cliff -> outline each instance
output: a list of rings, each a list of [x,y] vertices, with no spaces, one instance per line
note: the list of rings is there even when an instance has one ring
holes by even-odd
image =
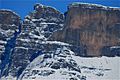
[[[85,56],[99,56],[107,53],[101,53],[103,52],[103,48],[109,46],[113,46],[120,45],[120,12],[120,8],[104,7],[106,6],[92,4],[78,3],[73,3],[68,6],[68,10],[65,14],[65,22],[64,29],[55,33],[54,34],[50,39],[53,40],[63,41],[76,46],[84,46],[88,49],[86,49],[87,55]],[[79,54],[80,54],[80,52],[76,52]]]

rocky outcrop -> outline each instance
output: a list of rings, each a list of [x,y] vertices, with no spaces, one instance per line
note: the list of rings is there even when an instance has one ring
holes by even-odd
[[[14,50],[14,54],[11,56],[13,57],[12,60],[13,61],[10,69],[10,74],[14,75],[12,76],[16,76],[18,77],[19,75],[26,67],[31,61],[39,55],[42,54],[43,51],[47,51],[51,49],[52,47],[52,45],[48,45],[43,43],[42,42],[46,41],[55,31],[63,28],[63,24],[64,18],[63,14],[60,13],[60,12],[53,8],[48,6],[46,6],[39,4],[35,4],[34,9],[34,11],[30,12],[25,18],[23,22],[21,30],[21,34],[18,37],[16,41],[16,46]]]
[[[87,54],[85,53],[86,56],[96,56],[105,55],[101,53],[103,52],[102,51],[103,47],[107,46],[111,47],[110,46],[120,45],[120,26],[120,8],[115,8],[107,7],[99,5],[92,4],[78,3],[73,3],[68,6],[68,10],[65,14],[66,19],[65,20],[65,26],[63,30],[61,31],[55,32],[51,39],[52,40],[64,41],[64,42],[80,47],[78,46],[82,46],[84,50],[85,48],[87,53]],[[77,53],[80,55],[80,54],[79,50]]]
[[[12,57],[11,57],[13,53],[15,45],[15,42],[18,34],[20,33],[19,28],[20,22],[20,18],[17,14],[12,11],[8,10],[0,10],[0,78],[3,76],[7,76],[9,71],[9,66],[10,68],[11,64]]]
[[[73,78],[76,80],[82,80],[81,77],[82,79],[80,67],[78,65],[75,60],[73,60],[74,53],[71,51],[66,47],[61,45],[61,46],[55,48],[54,46],[54,49],[56,50],[52,50],[52,48],[50,53],[50,51],[46,53],[39,56],[31,62],[23,72],[21,76],[20,76],[18,80],[31,79],[42,79],[42,77],[46,79],[47,78],[53,75],[55,80],[56,78],[57,80],[57,76],[58,74],[61,75],[59,79],[66,79],[66,76],[67,78],[67,79],[71,80]],[[68,75],[69,75],[71,76],[67,76]],[[50,77],[49,79],[51,79]]]
[[[4,52],[5,48],[6,47],[4,47],[8,39],[10,39],[10,37],[12,37],[14,32],[18,30],[18,26],[20,23],[20,18],[17,14],[12,11],[8,10],[0,10],[0,55]]]

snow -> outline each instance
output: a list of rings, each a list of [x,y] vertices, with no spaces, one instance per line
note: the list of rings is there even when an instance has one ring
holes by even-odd
[[[104,57],[106,56],[100,57],[87,58],[83,57],[75,56],[74,52],[73,52],[66,47],[62,47],[64,48],[59,48],[52,54],[56,54],[57,55],[51,58],[45,59],[44,60],[44,55],[46,54],[41,55],[36,58],[28,65],[26,69],[21,76],[24,75],[23,79],[21,80],[40,80],[38,79],[43,80],[68,80],[72,77],[73,77],[79,80],[81,77],[85,77],[86,79],[87,80],[119,80],[120,78],[120,68],[119,70],[120,62],[120,58],[118,57]],[[53,69],[48,66],[45,65],[48,64],[59,62],[57,61],[60,59],[64,59],[68,62],[72,59],[74,63],[75,61],[80,68],[81,69],[81,73],[78,72],[73,70],[70,70],[67,68]],[[51,71],[55,72],[47,76],[44,74],[51,72]],[[36,73],[34,75],[33,71],[38,71],[38,73]],[[67,57],[63,57],[59,55],[63,55]],[[40,73],[38,74],[42,74],[45,76],[39,75],[37,74]],[[71,54],[66,54],[69,52]],[[72,74],[76,74],[77,75],[72,75]],[[79,76],[80,78],[77,77]],[[30,76],[27,76],[28,75]]]
[[[30,21],[28,19],[24,19],[24,21]]]
[[[44,24],[42,25],[47,24],[57,24],[55,23],[49,23],[43,22],[39,24]]]
[[[28,19],[32,18],[28,15],[26,16],[24,17],[26,18],[30,18]]]
[[[70,3],[69,8],[74,7],[78,7],[80,5],[87,5],[84,7],[88,8],[92,8],[96,6],[97,7],[101,7],[101,9],[107,9],[105,10],[111,9],[116,10],[120,10],[120,7],[115,7],[105,6],[98,4],[86,3],[79,2],[75,2],[71,4]]]
[[[46,64],[48,64],[57,63],[59,58],[63,58],[60,56],[52,56],[52,58],[44,59],[44,55],[46,54],[43,54],[41,55],[36,58],[27,66],[26,71],[25,69],[22,75],[21,75],[19,79],[21,79],[23,75],[23,79],[21,80],[28,80],[26,79],[31,80],[33,79],[34,80],[33,78],[35,78],[35,80],[39,79],[43,80],[47,80],[47,79],[51,80],[55,80],[53,79],[58,80],[56,79],[61,80],[65,80],[71,77],[70,75],[69,77],[70,73],[72,75],[71,73],[73,73],[73,72],[79,75],[81,73],[74,71],[70,70],[69,72],[68,68],[53,69],[49,67],[50,66]],[[62,48],[58,48],[55,53],[59,55],[59,51],[60,52],[65,54],[62,54],[66,56],[66,61],[68,61],[69,62],[71,58],[70,55],[67,55],[63,52],[66,52],[64,51],[68,49],[65,47]],[[52,72],[54,73],[47,76],[45,75],[50,72]],[[37,73],[32,73],[35,71],[39,72],[36,74]],[[38,74],[41,74],[41,76],[39,75]],[[29,77],[27,76],[30,75]]]
[[[8,42],[0,40],[0,44],[3,43],[1,44],[6,44]]]
[[[76,59],[77,59],[77,63],[82,66],[85,66],[89,68],[89,67],[96,68],[97,68],[96,70],[82,69],[81,70],[83,75],[86,76],[87,79],[85,80],[118,80],[120,79],[119,75],[120,77],[120,72],[119,68],[120,64],[120,58],[117,57],[113,58],[102,57],[100,58],[87,58],[75,57],[74,61]],[[40,79],[43,80],[51,79],[49,80],[69,80],[66,78],[69,78],[69,75],[65,74],[66,75],[61,75],[60,71],[61,72],[64,72],[65,70],[63,69],[61,69],[56,72],[56,73],[46,77],[41,77],[35,76],[38,78],[34,80]],[[49,68],[46,70],[50,70]],[[109,70],[104,70],[107,69]],[[102,76],[97,76],[100,75]],[[36,67],[35,69],[37,69]]]
[[[32,19],[33,23],[35,21],[39,21],[39,19]]]
[[[42,18],[38,19],[32,19],[32,21],[46,21],[46,19]]]
[[[18,39],[24,42],[30,42],[30,39]]]
[[[64,24],[60,24],[60,26],[64,26]]]
[[[118,57],[103,57],[105,56],[98,58],[99,57],[91,58],[86,58],[73,56],[73,58],[77,63],[78,64],[79,64],[81,68],[83,67],[83,70],[82,68],[81,70],[83,74],[87,77],[87,80],[119,80],[120,78],[120,67],[119,69],[120,65],[120,58]],[[93,68],[93,70],[89,70],[89,68]],[[100,74],[101,74],[101,76],[96,76]]]
[[[114,46],[110,47],[111,49],[116,48],[120,48],[120,46]]]
[[[36,8],[39,8],[40,5],[42,8],[45,7],[45,6],[39,3],[34,4],[37,5]]]
[[[14,30],[9,30],[11,29],[6,30],[0,29],[0,33],[3,34],[7,35],[6,36],[12,33],[14,33]]]
[[[55,44],[62,45],[71,46],[67,43],[66,43],[58,41],[43,41],[42,44]]]
[[[28,50],[28,48],[22,47],[15,47],[17,50],[19,48]]]
[[[7,33],[11,33],[10,32],[14,33],[16,31],[12,30],[9,29],[4,31]]]
[[[4,52],[5,48],[4,45],[0,45],[0,52]]]
[[[47,39],[43,36],[45,35],[40,34],[40,36],[32,34],[33,33],[29,33],[30,37],[33,38],[42,39],[46,40]]]
[[[4,76],[0,79],[2,80],[16,80],[16,77],[10,76],[10,75],[6,77]]]
[[[13,24],[9,26],[13,26],[13,27],[17,25]]]
[[[32,76],[28,78],[25,78],[22,80],[69,80],[70,76],[69,75],[71,75],[66,73],[68,73],[66,69],[61,69],[59,70],[55,70],[56,71],[55,74],[51,74],[51,75],[46,77],[37,75]],[[49,68],[41,68],[41,71],[44,70],[42,71],[47,70],[48,71],[53,70],[54,71],[53,69]],[[38,70],[40,69],[36,69],[34,70]],[[71,73],[73,72],[71,71],[70,71]],[[64,73],[65,75],[63,75]],[[36,79],[34,79],[34,78],[35,78]],[[67,75],[66,75],[66,74],[67,74]]]
[[[67,71],[66,69],[62,69],[58,70],[54,73],[56,74],[51,74],[51,75],[47,77],[39,76],[41,77],[35,76],[38,78],[35,80],[40,80],[38,79],[45,80],[66,80],[64,79],[68,80],[70,76],[69,75],[70,74],[67,74]],[[48,68],[47,68],[47,70],[52,70]],[[61,75],[62,74],[66,74],[68,75]],[[44,68],[43,67],[43,69],[44,69]],[[46,70],[46,69],[45,68],[45,70]]]

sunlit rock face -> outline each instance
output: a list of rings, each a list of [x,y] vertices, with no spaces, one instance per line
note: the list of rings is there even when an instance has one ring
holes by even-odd
[[[63,30],[57,32],[52,36],[51,40],[57,40],[66,42],[72,44],[76,46],[83,46],[83,49],[86,49],[87,54],[85,55],[88,56],[98,56],[106,54],[107,53],[103,53],[103,47],[108,47],[120,45],[120,12],[120,8],[115,8],[107,7],[99,5],[91,4],[77,3],[73,3],[68,6],[68,10],[65,14],[65,26]],[[80,55],[79,50],[77,53]],[[108,55],[109,57],[109,54]]]

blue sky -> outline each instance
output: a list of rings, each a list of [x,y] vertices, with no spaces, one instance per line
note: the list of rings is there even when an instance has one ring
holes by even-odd
[[[33,7],[35,3],[39,3],[50,6],[54,7],[63,13],[66,11],[67,11],[67,5],[73,2],[80,2],[93,3],[105,5],[107,6],[120,7],[120,0],[0,0],[0,9],[10,9],[14,11],[19,14],[22,18],[23,20],[24,16],[25,16],[31,11],[33,11]]]

